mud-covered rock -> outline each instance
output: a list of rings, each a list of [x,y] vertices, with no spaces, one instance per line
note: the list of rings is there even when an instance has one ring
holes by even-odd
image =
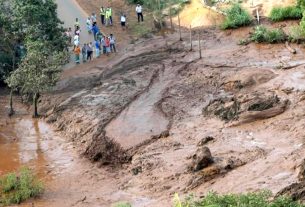
[[[305,181],[305,158],[300,165],[299,168],[298,179],[301,181]]]
[[[239,102],[235,99],[219,98],[221,99],[216,99],[210,102],[203,110],[203,114],[206,115],[212,115],[216,116],[225,121],[229,121],[237,119],[240,112],[240,102]]]
[[[210,136],[207,136],[203,138],[198,142],[197,146],[202,146],[208,143],[209,142],[214,140],[214,137]]]
[[[195,172],[201,170],[206,167],[213,163],[213,158],[209,148],[207,147],[199,147],[196,152],[193,156],[192,158],[192,162],[190,166],[190,170]]]
[[[296,200],[305,201],[305,182],[301,182],[299,183],[294,183],[286,187],[280,191],[276,194],[276,197],[282,196],[286,196],[290,197],[294,200]]]

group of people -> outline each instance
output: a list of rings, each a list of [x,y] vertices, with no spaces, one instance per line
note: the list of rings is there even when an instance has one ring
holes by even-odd
[[[68,41],[73,43],[73,49],[75,56],[75,63],[78,64],[81,62],[80,57],[82,57],[82,61],[85,62],[92,60],[93,56],[93,50],[97,59],[99,57],[103,54],[108,55],[116,52],[116,40],[113,34],[111,34],[108,36],[102,33],[99,28],[97,24],[97,15],[94,13],[86,19],[86,29],[89,34],[93,34],[94,42],[84,43],[81,48],[80,41],[80,36],[81,32],[79,19],[76,18],[74,26],[74,33],[72,33],[72,29],[70,28],[66,31],[66,35],[69,39]],[[101,24],[105,26],[113,26],[113,11],[111,7],[106,7],[108,8],[100,7],[100,16]],[[144,21],[142,10],[142,5],[138,4],[135,9],[138,17],[138,22]],[[127,17],[124,13],[121,13],[120,20],[122,29],[125,30]]]
[[[95,55],[97,59],[98,58],[103,54],[108,56],[111,53],[116,53],[116,42],[115,38],[113,34],[111,34],[108,37],[99,33],[102,35],[98,35],[96,39],[93,44],[92,42],[83,44],[82,49],[79,44],[74,47],[75,60],[76,64],[80,64],[80,57],[82,54],[82,61],[84,62],[91,61],[93,57],[93,51],[95,51]]]

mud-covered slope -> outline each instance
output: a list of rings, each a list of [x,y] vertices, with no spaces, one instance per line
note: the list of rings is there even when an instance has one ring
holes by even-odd
[[[43,110],[47,112],[47,121],[52,122],[64,134],[71,139],[86,157],[101,164],[109,164],[113,167],[121,166],[113,171],[121,190],[140,196],[149,198],[144,202],[154,206],[167,206],[170,202],[173,193],[188,193],[192,191],[200,195],[212,190],[222,193],[252,191],[263,189],[270,189],[275,193],[294,182],[298,182],[299,167],[304,157],[304,94],[305,87],[304,80],[305,70],[304,51],[300,46],[293,45],[297,50],[297,54],[293,55],[282,45],[257,45],[237,46],[238,38],[247,34],[249,30],[227,32],[205,29],[202,38],[204,42],[202,59],[198,59],[198,51],[189,52],[189,42],[177,41],[178,37],[174,35],[165,38],[159,37],[133,45],[131,52],[101,68],[99,73],[87,75],[85,87],[71,92],[71,83],[58,94],[45,99]],[[198,41],[192,43],[196,49]]]

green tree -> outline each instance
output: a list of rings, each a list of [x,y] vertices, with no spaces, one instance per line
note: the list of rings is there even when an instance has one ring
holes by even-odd
[[[33,102],[33,117],[38,117],[38,112],[37,108],[38,106],[38,100],[42,92],[45,92],[51,89],[55,86],[59,78],[62,68],[65,63],[65,59],[66,53],[62,52],[53,51],[44,41],[39,40],[34,41],[30,38],[26,43],[27,50],[27,54],[25,58],[23,58],[19,66],[10,76],[6,81],[10,88],[19,88],[21,92],[31,95]]]
[[[63,60],[67,60],[67,55],[64,51],[68,47],[62,24],[57,15],[57,6],[53,0],[14,0],[8,1],[4,0],[0,0],[0,7],[1,11],[0,16],[0,81],[5,79],[11,89],[10,104],[11,107],[10,114],[13,114],[12,101],[12,91],[17,89],[21,92],[33,95],[33,100],[37,102],[40,92],[35,88],[39,85],[40,91],[44,91],[53,85],[54,78],[49,81],[45,81],[44,77],[47,70],[50,76],[50,67],[57,65],[62,65]],[[18,68],[21,67],[17,71],[12,73],[11,77],[9,77],[10,72]],[[33,80],[41,80],[44,82],[33,83]],[[37,103],[34,108],[36,107],[34,116],[37,116]],[[37,61],[33,54],[37,54]],[[51,62],[56,59],[57,63]],[[57,59],[60,57],[64,58],[61,60]],[[29,54],[25,53],[26,50]],[[52,74],[55,74],[53,70]]]

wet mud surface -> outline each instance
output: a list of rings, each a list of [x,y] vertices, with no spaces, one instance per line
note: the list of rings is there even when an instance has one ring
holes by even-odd
[[[19,166],[25,163],[42,169],[39,173],[44,174],[52,166],[51,177],[46,194],[37,202],[37,206],[109,206],[118,201],[128,201],[135,206],[171,206],[174,193],[178,193],[182,197],[192,192],[199,197],[212,190],[221,193],[236,193],[269,189],[274,193],[282,191],[299,197],[303,191],[303,182],[300,178],[304,156],[304,114],[305,87],[304,48],[300,45],[291,45],[298,52],[294,56],[282,44],[270,45],[250,44],[246,46],[238,46],[237,42],[248,35],[252,28],[224,32],[217,29],[204,28],[201,32],[203,42],[202,59],[198,59],[198,40],[193,42],[194,49],[190,52],[189,33],[183,30],[183,42],[178,41],[179,37],[175,34],[165,37],[156,37],[146,40],[141,40],[126,48],[127,53],[119,54],[113,59],[98,63],[92,69],[76,67],[72,79],[69,73],[64,74],[56,92],[44,95],[41,100],[40,113],[46,115],[44,120],[35,121],[21,117],[0,124],[0,153],[7,154],[5,145],[12,148],[10,160],[4,159],[0,164],[2,172],[11,170],[9,163]],[[66,138],[62,143],[57,137]],[[199,33],[195,29],[194,36]],[[6,106],[6,101],[0,104]],[[20,113],[26,115],[26,110]]]

